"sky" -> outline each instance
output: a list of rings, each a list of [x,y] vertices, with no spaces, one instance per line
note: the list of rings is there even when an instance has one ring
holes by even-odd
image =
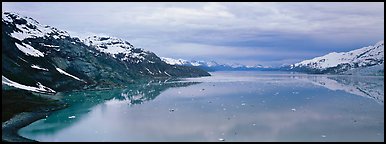
[[[296,2],[285,3],[281,2],[274,3],[264,2],[189,2],[180,2],[176,3],[166,2],[161,3],[151,2],[142,3],[100,2],[93,3],[67,2],[2,2],[2,11],[15,12],[32,18],[45,25],[49,25],[68,32],[73,36],[82,38],[92,35],[106,35],[120,38],[129,42],[136,47],[151,51],[162,57],[179,58],[190,60],[212,60],[222,63],[236,63],[248,65],[254,65],[261,64],[267,66],[278,66],[286,64],[291,64],[333,52],[344,52],[371,45],[384,39],[384,2],[373,2],[369,3],[361,2],[354,3],[340,2],[321,3],[311,2],[306,3]]]

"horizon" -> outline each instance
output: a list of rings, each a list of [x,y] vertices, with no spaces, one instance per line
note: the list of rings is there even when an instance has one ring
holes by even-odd
[[[384,3],[265,3],[201,3],[122,3],[118,4],[112,3],[50,3],[2,2],[2,12],[14,12],[24,16],[33,18],[43,25],[48,25],[68,32],[71,36],[83,38],[87,35],[105,35],[119,38],[129,42],[136,47],[151,51],[161,57],[167,57],[176,59],[214,61],[221,63],[236,63],[246,65],[253,65],[276,66],[287,65],[327,54],[331,52],[345,52],[371,45],[384,40]],[[102,5],[104,10],[99,10]]]

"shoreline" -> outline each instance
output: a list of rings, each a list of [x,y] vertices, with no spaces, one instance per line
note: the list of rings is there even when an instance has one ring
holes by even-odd
[[[58,106],[50,106],[43,109],[45,110],[41,110],[30,112],[23,112],[16,115],[10,119],[4,122],[2,122],[2,141],[5,142],[37,142],[39,141],[29,139],[21,136],[18,134],[18,130],[36,121],[44,118],[49,115],[53,112],[62,109],[66,108],[69,106],[66,104],[62,104]]]
[[[45,117],[50,115],[51,113],[68,107],[69,105],[61,100],[62,98],[60,95],[61,91],[53,95],[41,93],[32,92],[31,94],[38,97],[45,99],[58,100],[55,104],[43,107],[33,111],[24,111],[15,115],[11,118],[8,120],[4,122],[2,122],[2,142],[38,142],[38,141],[26,138],[19,135],[18,132],[20,129],[34,122],[45,118]],[[101,89],[83,89],[86,90],[96,91],[103,90],[108,90],[112,88],[103,88]],[[66,92],[72,92],[83,91],[81,90],[73,90],[69,91]]]

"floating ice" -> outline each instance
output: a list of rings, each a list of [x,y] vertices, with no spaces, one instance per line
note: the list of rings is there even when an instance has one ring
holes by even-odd
[[[294,112],[297,110],[294,108],[292,109],[290,110]]]

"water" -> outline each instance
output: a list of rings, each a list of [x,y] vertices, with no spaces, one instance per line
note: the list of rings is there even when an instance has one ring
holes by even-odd
[[[124,89],[117,89],[102,91],[91,91],[64,93],[63,95],[72,106],[66,109],[55,112],[46,118],[35,122],[19,131],[21,136],[40,141],[220,141],[359,141],[384,141],[384,77],[331,76],[296,74],[264,72],[214,72],[211,77],[191,78],[177,80],[158,80],[130,86]]]

